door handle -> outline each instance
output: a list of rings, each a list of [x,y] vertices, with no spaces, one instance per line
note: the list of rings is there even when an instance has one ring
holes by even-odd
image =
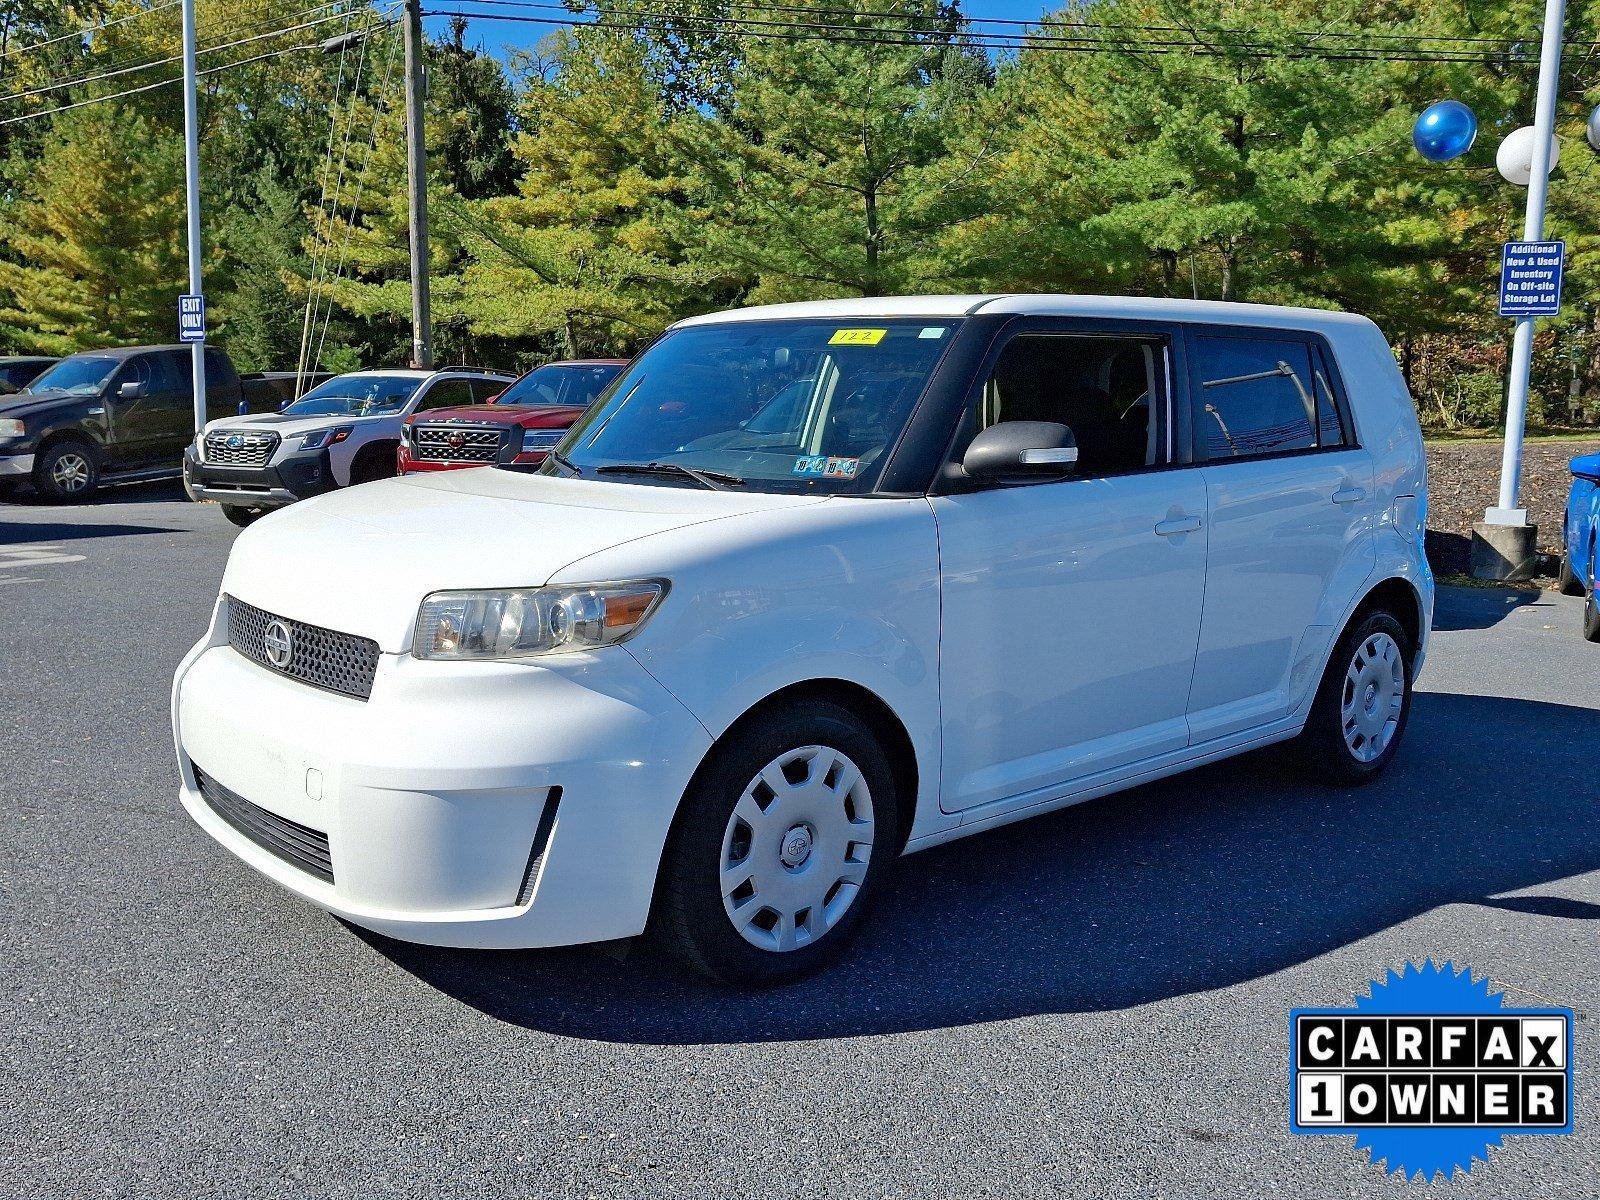
[[[1366,495],[1366,490],[1358,486],[1342,487],[1334,492],[1331,498],[1333,502],[1340,504],[1346,504],[1358,502],[1364,499]]]
[[[1179,535],[1198,531],[1202,526],[1202,519],[1198,516],[1185,516],[1164,520],[1157,523],[1153,529],[1156,534],[1163,537]]]

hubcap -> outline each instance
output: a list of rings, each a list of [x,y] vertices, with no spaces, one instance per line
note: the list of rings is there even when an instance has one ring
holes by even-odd
[[[1347,670],[1341,698],[1341,727],[1347,747],[1358,761],[1371,762],[1384,752],[1397,730],[1404,699],[1404,664],[1398,644],[1387,633],[1376,633],[1363,641],[1354,654]]]
[[[865,880],[873,844],[874,822],[870,793],[861,772],[849,757],[830,747],[811,745],[789,751],[769,763],[746,787],[730,816],[722,841],[719,876],[725,912],[745,941],[766,950],[785,953],[813,943],[843,919]]]
[[[68,453],[60,456],[55,462],[51,470],[51,476],[54,483],[65,492],[74,493],[82,490],[87,486],[89,479],[89,464],[82,456],[75,453]]]

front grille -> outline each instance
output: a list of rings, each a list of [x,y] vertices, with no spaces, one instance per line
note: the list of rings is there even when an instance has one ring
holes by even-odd
[[[380,649],[374,640],[279,617],[228,596],[229,642],[235,650],[266,668],[315,687],[364,700],[370,697]],[[287,664],[279,666],[268,655],[266,634],[269,626],[280,621],[288,631],[290,647]]]
[[[499,427],[440,424],[417,424],[412,431],[413,457],[421,461],[491,463],[497,461],[505,430]]]
[[[192,768],[202,797],[213,812],[238,832],[266,851],[330,884],[335,883],[327,834],[277,815],[244,799],[205,774],[191,761]]]
[[[205,441],[205,460],[208,465],[235,467],[262,467],[269,461],[280,442],[279,433],[267,431],[218,431],[207,434]]]

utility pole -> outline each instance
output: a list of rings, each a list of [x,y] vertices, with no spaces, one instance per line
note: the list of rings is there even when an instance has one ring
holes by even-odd
[[[203,429],[207,419],[204,353],[204,314],[203,299],[199,301],[199,337],[192,339],[185,325],[185,304],[188,299],[203,297],[200,230],[200,199],[199,186],[195,0],[182,0],[183,97],[185,144],[185,177],[189,298],[180,299],[179,312],[180,335],[191,344],[194,427],[197,433]]]
[[[1535,531],[1527,522],[1526,510],[1518,505],[1535,317],[1522,315],[1516,319],[1509,372],[1506,428],[1497,506],[1485,510],[1483,526],[1477,531],[1484,540],[1502,543],[1495,548],[1514,566],[1532,556]],[[1565,0],[1546,0],[1534,124],[1534,147],[1525,214],[1524,242],[1539,242],[1543,237],[1563,39]]]
[[[426,85],[420,0],[405,0],[404,36],[410,259],[412,291],[412,366],[432,368],[433,360],[429,283],[429,250],[427,224],[426,157],[423,106]]]

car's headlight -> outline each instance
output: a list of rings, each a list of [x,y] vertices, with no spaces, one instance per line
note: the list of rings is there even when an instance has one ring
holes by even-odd
[[[622,642],[639,630],[655,610],[669,587],[666,581],[655,579],[583,585],[484,591],[443,591],[425,597],[418,612],[412,654],[419,659],[466,660],[513,660],[554,653],[579,651]]]
[[[319,449],[341,442],[349,437],[353,430],[353,426],[346,425],[309,432],[302,437],[301,448],[310,450]]]
[[[523,432],[522,447],[522,453],[546,451],[558,444],[565,435],[566,430],[554,430],[528,429]]]
[[[26,427],[23,421],[16,419],[0,419],[0,440],[18,439],[26,436]]]

